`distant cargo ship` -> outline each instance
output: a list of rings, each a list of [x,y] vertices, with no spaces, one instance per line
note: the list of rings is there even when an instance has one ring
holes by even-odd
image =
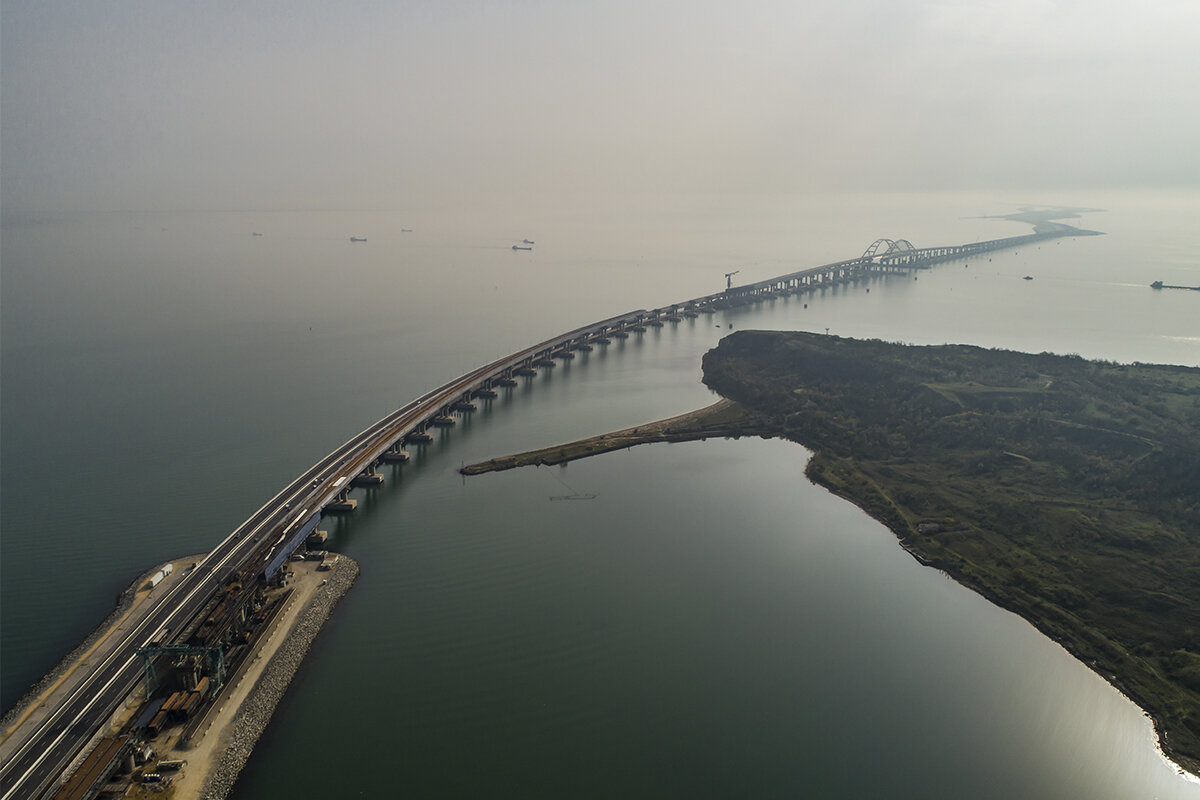
[[[367,240],[364,236],[363,238],[351,236],[349,239],[350,242],[367,242]]]
[[[527,246],[523,246],[513,245],[512,248],[513,251],[522,250],[531,251],[533,247]]]
[[[1161,280],[1157,280],[1150,285],[1153,289],[1182,289],[1187,290],[1200,291],[1200,286],[1194,286],[1170,285],[1164,284]]]

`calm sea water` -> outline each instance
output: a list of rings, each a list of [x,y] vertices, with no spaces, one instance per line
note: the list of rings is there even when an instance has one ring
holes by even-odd
[[[1200,787],[1177,776],[1155,751],[1151,726],[1133,705],[1029,626],[907,557],[883,527],[803,479],[804,449],[756,439],[645,447],[556,468],[461,479],[459,464],[687,411],[714,399],[699,382],[699,357],[733,326],[813,330],[922,343],[959,342],[1114,359],[1200,364],[1200,318],[1193,293],[1149,290],[1151,280],[1200,285],[1190,234],[1200,196],[1182,193],[1052,199],[1110,210],[1085,214],[1081,224],[1109,232],[922,272],[687,322],[587,356],[513,389],[397,469],[351,520],[330,523],[335,546],[359,560],[364,573],[304,667],[239,786],[238,797],[298,797],[503,794],[885,797],[1200,797]],[[851,256],[882,235],[924,246],[1024,233],[1021,225],[972,217],[1012,212],[1026,197],[901,196],[581,198],[388,212],[122,214],[9,225],[3,230],[2,695],[5,707],[102,617],[135,573],[167,558],[208,548],[316,458],[393,407],[478,364],[581,323],[718,290],[732,268],[748,281]],[[523,237],[537,241],[532,253],[509,249]],[[578,492],[594,500],[554,500]]]

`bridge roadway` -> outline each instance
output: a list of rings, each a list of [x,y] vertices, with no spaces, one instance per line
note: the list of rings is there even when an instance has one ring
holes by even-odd
[[[265,564],[279,542],[287,541],[306,521],[348,490],[354,477],[374,466],[384,453],[415,432],[423,432],[436,416],[449,414],[453,405],[519,369],[604,339],[644,330],[644,325],[661,325],[663,319],[674,321],[677,314],[693,315],[764,295],[773,296],[782,292],[812,290],[865,277],[871,273],[912,268],[1060,236],[1093,234],[1064,226],[1064,229],[952,247],[918,249],[881,239],[858,258],[811,268],[648,311],[638,310],[579,328],[477,368],[413,400],[357,434],[304,472],[221,542],[156,602],[156,607],[103,658],[36,731],[21,731],[28,738],[0,770],[0,800],[41,797],[132,691],[142,674],[137,648],[182,631],[230,575],[257,557]]]
[[[137,648],[159,639],[164,628],[169,633],[181,631],[220,587],[225,578],[261,550],[269,534],[285,536],[340,494],[340,485],[370,466],[391,446],[484,381],[597,331],[610,330],[645,313],[640,311],[575,330],[473,370],[415,399],[356,435],[304,472],[222,541],[156,603],[155,609],[117,643],[31,736],[0,769],[0,799],[40,797],[130,693],[142,675]]]

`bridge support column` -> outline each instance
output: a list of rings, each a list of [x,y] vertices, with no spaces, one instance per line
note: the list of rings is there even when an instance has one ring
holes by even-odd
[[[461,412],[472,412],[478,409],[476,404],[471,401],[471,391],[465,391],[460,398],[450,406],[450,410]]]
[[[331,514],[343,514],[353,512],[357,506],[357,500],[349,498],[349,488],[342,490],[330,503],[325,506],[324,512]]]
[[[433,441],[432,436],[427,432],[425,423],[421,423],[403,438],[405,443],[426,444]]]
[[[384,484],[384,476],[377,473],[374,462],[371,462],[364,471],[352,479],[351,484],[355,486],[363,486],[372,487]]]
[[[382,454],[383,463],[403,463],[410,460],[410,454],[401,447],[401,443],[398,441]]]

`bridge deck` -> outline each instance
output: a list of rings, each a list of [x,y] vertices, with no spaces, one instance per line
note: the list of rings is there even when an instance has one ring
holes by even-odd
[[[1063,225],[1031,234],[949,247],[917,248],[892,242],[882,255],[875,245],[860,257],[809,268],[651,310],[636,310],[569,331],[465,373],[399,408],[345,442],[298,477],[224,539],[188,574],[156,600],[157,607],[130,631],[110,656],[94,666],[88,679],[34,731],[21,732],[25,738],[12,759],[0,767],[0,800],[38,796],[55,785],[61,772],[130,691],[140,677],[136,648],[174,632],[168,643],[181,635],[231,576],[244,576],[278,560],[281,547],[298,540],[323,509],[345,492],[357,475],[372,468],[383,454],[426,426],[436,414],[448,414],[452,405],[497,382],[500,386],[536,361],[594,341],[624,337],[666,320],[679,322],[679,312],[693,314],[779,290],[814,289],[896,269],[919,268],[950,259],[1019,246],[1054,237],[1097,234]]]

